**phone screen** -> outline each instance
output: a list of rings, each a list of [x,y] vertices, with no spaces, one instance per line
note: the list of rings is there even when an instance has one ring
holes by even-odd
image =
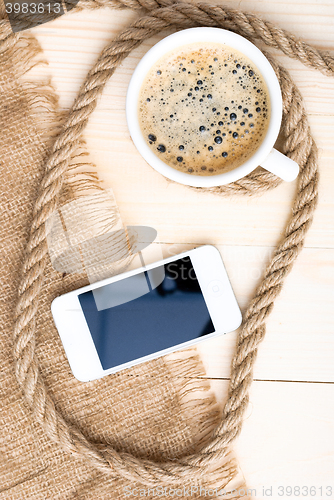
[[[214,332],[214,327],[195,272],[190,257],[186,257],[161,266],[78,295],[80,303],[104,371],[114,367]]]

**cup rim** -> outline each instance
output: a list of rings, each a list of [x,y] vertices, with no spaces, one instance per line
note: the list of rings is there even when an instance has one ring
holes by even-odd
[[[199,27],[182,30],[167,36],[150,48],[139,62],[133,73],[128,87],[126,99],[126,115],[128,127],[131,137],[139,153],[152,167],[166,177],[181,184],[196,187],[215,187],[233,182],[245,176],[255,169],[268,156],[274,145],[279,133],[282,117],[282,98],[280,86],[274,70],[262,51],[247,39],[233,32],[221,28]],[[141,130],[139,120],[139,108],[138,103],[140,91],[145,78],[149,70],[161,57],[179,47],[199,42],[211,42],[226,45],[239,51],[248,57],[259,70],[267,86],[271,110],[267,132],[261,144],[251,157],[243,164],[228,172],[207,176],[202,176],[181,172],[168,165],[154,154],[146,142]]]

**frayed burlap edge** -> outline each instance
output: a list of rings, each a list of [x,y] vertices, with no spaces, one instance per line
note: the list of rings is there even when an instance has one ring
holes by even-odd
[[[68,112],[58,110],[58,98],[50,79],[36,81],[29,79],[32,70],[35,66],[48,63],[42,56],[42,50],[37,40],[29,32],[17,35],[8,34],[7,25],[0,21],[1,28],[5,28],[2,32],[5,36],[0,42],[0,52],[3,64],[8,64],[15,69],[15,77],[20,81],[31,116],[36,126],[36,131],[45,150],[45,155],[51,149],[55,139],[61,131],[66,121]],[[173,378],[179,378],[176,384],[179,390],[179,402],[184,412],[189,412],[189,422],[187,422],[196,438],[193,445],[188,451],[193,453],[207,443],[218,423],[221,411],[212,392],[196,350],[190,349],[165,357],[165,365]],[[77,143],[77,151],[70,160],[59,197],[59,205],[63,205],[77,198],[103,189],[97,175],[95,165],[86,158],[90,157],[82,135]],[[211,476],[215,483],[210,482],[211,487],[224,487],[229,480],[236,475],[237,467],[236,460],[229,455],[214,467],[216,474]],[[205,488],[205,479],[197,481],[199,492],[201,487]],[[184,486],[189,482],[185,479]],[[197,493],[196,498],[202,497]],[[242,484],[241,478],[238,484]]]
[[[31,341],[34,337],[34,317],[37,297],[41,287],[46,252],[43,225],[48,213],[55,207],[61,188],[62,178],[78,144],[78,138],[86,124],[106,81],[110,78],[118,64],[144,39],[173,24],[183,28],[201,25],[224,27],[235,31],[251,39],[260,39],[270,46],[281,49],[284,53],[326,74],[333,75],[334,65],[333,58],[296,39],[293,35],[253,15],[215,5],[165,1],[161,4],[153,0],[140,2],[131,0],[118,3],[133,8],[145,8],[151,11],[149,16],[143,17],[122,33],[104,50],[80,91],[64,129],[56,141],[46,166],[47,173],[42,185],[47,194],[42,194],[37,201],[31,239],[27,247],[30,254],[25,263],[17,310],[17,320],[14,334],[17,381],[25,389],[25,398],[33,411],[36,404],[43,408],[44,415],[36,415],[50,436],[62,429],[62,445],[65,450],[86,458],[93,466],[107,474],[117,474],[130,479],[135,477],[145,484],[154,484],[158,481],[176,485],[185,477],[199,478],[203,473],[207,474],[212,464],[220,458],[226,456],[229,445],[240,432],[243,416],[248,400],[248,391],[252,378],[252,372],[258,345],[265,335],[265,322],[282,287],[284,281],[303,245],[306,232],[310,226],[317,199],[318,172],[317,167],[317,148],[310,134],[301,96],[284,70],[280,71],[281,83],[286,88],[283,94],[286,116],[286,121],[283,127],[285,135],[284,147],[289,156],[299,162],[301,167],[297,196],[283,242],[278,247],[266,271],[264,279],[247,311],[243,327],[240,332],[235,356],[232,365],[232,373],[228,400],[224,407],[223,420],[216,430],[214,440],[197,454],[182,460],[156,464],[147,460],[139,460],[132,456],[108,448],[102,455],[76,430],[67,428],[61,416],[56,413],[52,402],[43,389],[43,383],[38,374],[38,366],[34,358]],[[246,182],[234,183],[227,188],[227,192],[248,194],[249,188],[264,191],[275,185],[275,178],[257,173],[246,177]],[[221,194],[226,194],[226,189],[220,189]],[[38,258],[31,258],[37,252]]]

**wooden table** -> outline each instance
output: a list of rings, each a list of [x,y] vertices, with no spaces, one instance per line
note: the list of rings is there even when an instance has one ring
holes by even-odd
[[[292,498],[334,498],[334,320],[333,316],[334,282],[334,81],[274,51],[280,62],[286,66],[303,94],[313,134],[320,148],[320,202],[303,251],[288,278],[268,322],[266,336],[259,350],[250,397],[250,403],[237,448],[240,465],[249,487],[257,490],[252,498],[262,499],[268,497],[272,486],[272,498],[280,497],[278,487],[317,486],[316,495],[292,492]],[[92,159],[107,187],[112,187],[126,225],[147,225],[156,228],[165,256],[206,243],[215,244],[221,252],[240,306],[244,311],[260,280],[265,266],[280,239],[290,212],[297,183],[284,183],[276,189],[258,198],[222,198],[206,193],[199,193],[180,185],[169,182],[151,168],[139,155],[130,139],[125,118],[125,98],[128,82],[138,61],[153,43],[170,33],[169,30],[147,41],[132,53],[115,73],[91,118],[85,134]],[[69,15],[34,29],[50,64],[43,74],[51,73],[63,108],[70,106],[87,72],[106,43],[139,15],[129,11],[103,10]],[[334,51],[334,0],[225,0],[224,5],[254,12],[301,37],[318,48]],[[207,374],[220,402],[226,398],[231,358],[234,350],[236,334],[232,333],[219,338],[203,342],[200,347]],[[332,494],[328,495],[327,486],[332,486]]]

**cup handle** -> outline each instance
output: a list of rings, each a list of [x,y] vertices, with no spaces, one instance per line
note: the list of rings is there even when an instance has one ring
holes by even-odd
[[[267,158],[261,163],[261,167],[267,170],[276,175],[285,181],[289,182],[295,180],[299,172],[299,165],[294,161],[286,156],[275,149],[272,149]]]

